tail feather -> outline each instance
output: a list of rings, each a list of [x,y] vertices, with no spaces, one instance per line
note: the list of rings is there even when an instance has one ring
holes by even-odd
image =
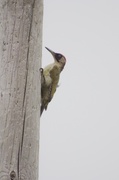
[[[40,112],[40,116],[41,116],[45,108],[43,108],[45,107],[41,105]]]

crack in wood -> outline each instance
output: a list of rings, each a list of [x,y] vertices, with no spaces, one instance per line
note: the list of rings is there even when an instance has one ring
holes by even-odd
[[[18,178],[19,180],[20,167],[20,145],[19,143],[18,155],[17,166],[17,170]]]
[[[21,145],[21,155],[22,153],[23,146],[24,136],[25,124],[26,114],[26,110],[24,113],[23,126],[22,134]]]
[[[28,40],[28,48],[27,55],[26,66],[26,70],[25,85],[24,89],[23,104],[23,111],[24,109],[23,113],[24,111],[23,127],[22,135],[21,146],[21,153],[22,151],[24,136],[25,123],[26,117],[26,103],[25,105],[26,101],[26,94],[27,88],[28,74],[28,65],[29,53],[30,49],[29,51],[30,46],[29,42],[30,44],[31,32],[33,20],[33,12],[34,8],[35,0],[34,0],[31,12],[31,21],[29,29]]]
[[[26,67],[26,75],[25,86],[24,90],[23,103],[23,108],[25,105],[25,101],[26,93],[27,85],[28,71],[28,65],[29,53],[30,49],[29,51],[30,44],[29,44],[31,36],[31,32],[33,20],[33,12],[35,1],[36,0],[34,0],[31,13],[31,21],[29,29],[28,40],[28,49],[27,54]]]

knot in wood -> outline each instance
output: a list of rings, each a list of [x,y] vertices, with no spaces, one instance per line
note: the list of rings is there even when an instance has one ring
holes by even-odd
[[[10,176],[10,180],[15,180],[16,176],[16,175],[15,171],[11,171]]]

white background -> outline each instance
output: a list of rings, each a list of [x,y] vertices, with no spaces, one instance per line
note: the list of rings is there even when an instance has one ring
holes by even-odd
[[[119,180],[119,1],[117,0],[44,0],[44,16],[43,39],[43,52],[42,67],[54,61],[51,55],[44,47],[46,46],[56,52],[62,53],[66,57],[67,62],[63,72],[62,72],[59,84],[60,85],[52,101],[48,106],[48,110],[43,113],[40,125],[41,130],[40,137],[40,180]]]

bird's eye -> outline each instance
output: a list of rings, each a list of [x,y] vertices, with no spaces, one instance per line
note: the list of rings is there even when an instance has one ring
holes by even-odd
[[[60,54],[55,54],[55,57],[58,62],[62,57],[62,55]]]

